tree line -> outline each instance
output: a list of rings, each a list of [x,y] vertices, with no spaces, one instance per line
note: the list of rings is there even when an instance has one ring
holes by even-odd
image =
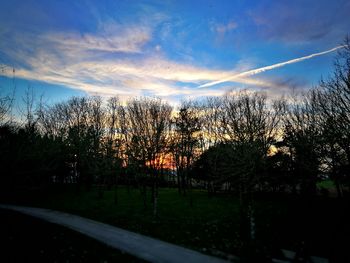
[[[8,121],[11,98],[3,97],[0,101],[0,133],[2,180],[7,187],[46,185],[52,183],[65,183],[74,182],[78,186],[97,184],[102,195],[105,188],[116,188],[115,202],[117,203],[117,187],[121,184],[137,186],[143,194],[145,207],[147,191],[151,192],[154,215],[157,213],[158,187],[173,182],[181,194],[191,196],[192,187],[204,187],[212,194],[223,189],[236,193],[242,198],[256,191],[289,192],[311,195],[316,194],[318,181],[328,178],[334,182],[338,196],[342,197],[350,185],[350,49],[348,38],[335,61],[333,75],[327,79],[322,79],[318,86],[306,92],[291,96],[271,100],[264,92],[232,91],[221,97],[211,97],[182,102],[178,110],[160,99],[143,97],[132,99],[124,103],[117,96],[104,100],[100,97],[74,97],[59,103],[47,105],[41,102],[35,103],[33,94],[28,92],[24,100],[25,108],[22,112],[24,122],[20,124]],[[165,180],[165,176],[174,180]]]

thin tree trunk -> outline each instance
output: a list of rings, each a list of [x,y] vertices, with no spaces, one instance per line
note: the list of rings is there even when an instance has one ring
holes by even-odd
[[[342,198],[343,197],[343,193],[340,185],[338,180],[334,180],[335,186],[336,184],[337,196],[338,198]]]
[[[157,209],[158,201],[158,195],[156,194],[154,195],[153,206],[153,215],[155,219],[157,216],[158,210],[157,212],[158,207]]]
[[[192,209],[193,205],[193,199],[192,190],[192,186],[191,179],[188,180],[190,180],[188,184],[189,186],[189,192],[190,206]]]
[[[155,219],[158,215],[158,184],[158,175],[156,171],[155,170],[154,175],[153,190],[152,194],[153,200],[153,215]]]
[[[147,206],[147,189],[145,184],[143,184],[141,190],[142,188],[141,192],[143,200],[144,207],[146,210]]]
[[[179,171],[177,169],[177,180],[178,190],[179,194],[181,194],[181,190],[180,179]]]
[[[116,179],[115,183],[114,194],[114,204],[117,205],[118,203],[118,177],[116,174],[116,178],[114,179]]]

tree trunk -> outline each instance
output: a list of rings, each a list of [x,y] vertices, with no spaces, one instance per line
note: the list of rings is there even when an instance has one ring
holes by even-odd
[[[192,185],[191,180],[189,177],[188,180],[189,180],[187,184],[188,184],[189,190],[188,192],[189,194],[190,207],[192,208],[193,206],[193,200],[192,189]]]
[[[180,177],[180,173],[178,168],[177,171],[177,177],[178,191],[180,195],[181,193],[181,188]]]
[[[141,189],[141,193],[143,200],[144,207],[146,210],[147,206],[147,189],[145,184],[143,184],[141,188],[142,190]]]
[[[249,224],[250,236],[250,240],[255,240],[255,234],[256,232],[255,223],[254,210],[253,205],[250,200],[248,207],[248,216]]]
[[[338,198],[342,198],[343,196],[343,194],[342,189],[338,180],[336,180],[338,179],[334,180],[335,186],[336,184],[337,196]]]
[[[117,205],[118,203],[118,178],[116,174],[116,178],[114,192],[114,204]]]
[[[158,213],[157,208],[158,202],[158,198],[157,194],[154,195],[153,206],[153,215],[155,219],[157,216],[157,211]]]
[[[157,212],[158,206],[157,208],[158,202],[158,174],[156,170],[154,173],[154,176],[153,185],[152,189],[153,213],[154,218],[156,218],[158,215],[158,210]]]

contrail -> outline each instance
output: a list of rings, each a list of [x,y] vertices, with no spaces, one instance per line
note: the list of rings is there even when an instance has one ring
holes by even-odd
[[[251,76],[257,74],[277,68],[282,67],[286,65],[295,63],[299,62],[329,53],[333,52],[341,48],[345,48],[345,45],[342,45],[322,52],[316,53],[306,56],[282,62],[268,66],[263,67],[243,72],[223,79],[206,83],[199,86],[200,88],[213,86],[214,85],[229,81],[235,80],[244,77]]]

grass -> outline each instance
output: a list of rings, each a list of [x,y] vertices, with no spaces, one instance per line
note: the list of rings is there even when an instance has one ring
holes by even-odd
[[[0,210],[1,251],[0,260],[3,262],[145,262],[138,259],[106,246],[92,239],[71,230],[27,216],[17,213],[5,210]]]
[[[331,180],[324,180],[322,181],[317,183],[317,186],[318,188],[331,189],[335,188],[335,185],[333,181]]]
[[[73,189],[69,188],[64,191],[54,190],[33,193],[21,196],[17,193],[11,198],[12,202],[28,205],[49,208],[68,212],[111,224],[133,231],[198,250],[202,252],[216,255],[221,253],[240,255],[244,254],[243,244],[240,238],[240,227],[239,204],[238,199],[234,196],[219,196],[209,197],[205,191],[193,190],[193,207],[190,206],[188,197],[180,196],[176,189],[160,189],[159,196],[159,218],[155,219],[152,215],[151,198],[149,191],[148,196],[148,207],[144,208],[140,192],[136,189],[129,189],[121,187],[118,191],[118,204],[114,204],[114,191],[105,191],[103,198],[98,198],[97,189],[77,192]],[[350,219],[348,211],[343,208],[349,203],[343,203],[331,198],[324,199],[320,198],[306,201],[293,196],[275,195],[259,195],[255,197],[256,242],[264,254],[278,256],[278,249],[283,248],[297,250],[301,241],[306,240],[311,254],[319,256],[329,257],[343,249],[344,244],[341,240],[350,236],[349,225]]]
[[[235,230],[238,230],[238,202],[232,202],[232,198],[226,197],[215,197],[208,199],[207,193],[202,191],[194,191],[194,206],[191,207],[187,198],[179,195],[176,189],[160,189],[159,196],[159,218],[154,219],[152,212],[150,191],[148,194],[148,206],[145,210],[139,190],[134,189],[128,192],[126,188],[120,188],[118,191],[118,204],[114,204],[114,191],[105,191],[103,198],[97,198],[98,195],[96,190],[88,191],[81,191],[78,195],[74,190],[47,194],[44,198],[34,198],[27,202],[27,205],[50,208],[80,215],[147,235],[156,237],[170,242],[189,247],[205,252],[211,250],[229,251],[234,246],[233,242],[239,242],[232,237],[238,236]]]

